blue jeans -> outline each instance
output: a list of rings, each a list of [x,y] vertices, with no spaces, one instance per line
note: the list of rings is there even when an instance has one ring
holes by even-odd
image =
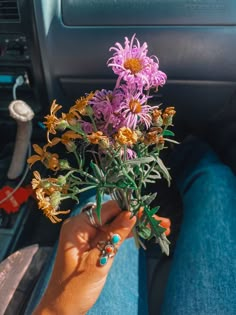
[[[182,225],[176,248],[168,281],[162,308],[162,315],[236,315],[236,178],[228,167],[222,164],[216,155],[206,146],[195,141],[195,149],[192,143],[192,147],[185,156],[185,166],[179,174],[177,178],[177,184],[183,200],[184,213]],[[201,153],[198,158],[194,157],[194,153],[199,144],[201,147]],[[192,155],[195,162],[191,162],[191,150],[193,150]]]
[[[176,176],[177,185],[182,196],[184,207],[184,216],[180,234],[175,251],[171,270],[168,281],[161,312],[162,315],[236,315],[236,260],[235,256],[236,250],[236,179],[228,167],[222,164],[214,153],[205,145],[200,142],[196,142],[181,146],[176,155],[177,164],[185,163]],[[89,311],[89,315],[97,314],[126,315],[148,314],[147,305],[147,296],[145,256],[143,252],[136,249],[132,240],[126,240],[115,257],[113,266],[101,295],[94,307]],[[54,257],[52,257],[44,275],[39,282],[31,300],[31,309],[29,306],[25,315],[31,314],[33,308],[37,303],[42,295],[48,282],[53,265]],[[94,196],[84,197],[83,204],[91,200]]]

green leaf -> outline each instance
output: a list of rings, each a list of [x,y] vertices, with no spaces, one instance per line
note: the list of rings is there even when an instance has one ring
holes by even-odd
[[[137,159],[128,160],[124,163],[125,165],[128,164],[126,165],[133,164],[137,165],[142,164],[146,164],[151,162],[155,160],[156,159],[152,156],[148,156],[150,157],[144,157]]]
[[[171,177],[168,170],[162,161],[159,157],[158,155],[155,155],[157,162],[164,177],[166,179],[168,183],[169,186],[170,184]]]
[[[160,173],[156,174],[149,174],[147,178],[148,179],[160,179],[161,177]]]
[[[98,219],[100,223],[101,224],[102,224],[101,219],[101,215],[102,201],[103,193],[99,190],[101,189],[97,189],[96,194],[96,213],[98,217]]]
[[[138,166],[134,166],[133,172],[135,172],[133,173],[140,175],[138,174],[142,174],[142,168],[141,168]]]
[[[154,194],[150,194],[148,195],[142,196],[142,203],[146,205],[150,205],[155,199],[157,195],[157,193],[152,193]]]
[[[150,210],[150,208],[146,206],[145,205],[144,209],[146,216],[147,220],[145,221],[150,224],[151,229],[152,233],[152,237],[155,237],[156,239],[162,235],[166,230],[166,229],[160,226],[160,221],[159,221],[152,217],[158,211],[159,207],[154,207],[154,208]]]
[[[127,171],[123,166],[122,168],[122,172],[124,176],[124,181],[127,183],[129,183],[131,189],[135,189],[136,191],[137,187],[137,186],[135,182],[135,178],[134,180],[128,173]]]
[[[79,198],[77,196],[73,195],[71,195],[71,199],[74,200],[79,204]]]
[[[161,247],[161,251],[167,255],[168,257],[169,255],[169,248],[170,242],[167,238],[165,234],[163,233],[161,236],[156,239],[157,243],[159,243],[160,247]]]
[[[121,189],[125,189],[130,188],[128,189],[136,190],[137,187],[136,186],[131,180],[130,182],[128,178],[123,178],[125,179],[122,179],[116,182],[117,187]]]
[[[151,227],[153,232],[153,233],[155,237],[160,237],[166,230],[167,229],[159,225],[160,223],[160,221],[158,221],[153,218],[152,218],[151,222],[152,221]]]
[[[145,181],[145,178],[157,179],[161,179],[161,175],[159,171],[157,169],[157,165],[149,166],[151,165],[146,164],[144,167],[144,174],[143,176]],[[155,164],[157,164],[157,161],[155,161]],[[156,177],[153,177],[154,176]]]
[[[168,129],[164,130],[163,135],[164,136],[175,136],[175,134],[170,130],[166,130]]]
[[[141,227],[141,228],[137,230],[139,231],[137,231],[140,237],[142,237],[144,239],[150,239],[151,235],[152,234],[150,229],[146,227]]]
[[[160,206],[157,206],[151,209],[149,209],[149,214],[152,216],[157,213],[160,208]],[[157,221],[155,218],[154,220],[157,222]]]
[[[104,179],[104,175],[102,170],[98,167],[99,166],[91,161],[90,164],[91,167],[96,178],[100,181],[102,181]]]
[[[145,179],[145,183],[153,183],[153,184],[157,182],[155,181],[157,180]]]
[[[175,144],[179,144],[179,142],[175,140],[167,138],[163,138],[165,141],[170,142]]]

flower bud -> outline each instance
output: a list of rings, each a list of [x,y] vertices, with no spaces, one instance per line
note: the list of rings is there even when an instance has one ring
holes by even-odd
[[[57,179],[57,184],[60,186],[64,186],[66,183],[66,177],[62,175],[59,175]]]
[[[162,116],[162,111],[157,109],[155,109],[154,111],[153,109],[152,116],[152,121],[154,126],[160,126],[160,128],[163,124],[163,120],[161,114]]]
[[[40,186],[45,189],[49,189],[51,185],[51,183],[45,180],[43,180],[42,182],[41,180]]]
[[[136,132],[138,141],[143,142],[144,140],[144,133],[141,131],[137,129],[137,130],[134,131]]]
[[[167,107],[164,112],[162,116],[163,120],[163,124],[166,126],[172,125],[173,117],[174,116],[176,112],[174,107]]]
[[[104,136],[99,142],[99,146],[103,149],[105,149],[109,148],[110,144],[108,137],[106,137]]]
[[[164,148],[165,142],[164,138],[161,136],[159,136],[158,139],[157,146],[159,150],[162,150]]]
[[[76,144],[72,141],[68,141],[65,145],[66,148],[68,152],[74,152],[77,148]]]
[[[53,208],[56,209],[59,207],[60,203],[61,193],[59,191],[55,191],[51,194],[50,199],[50,203]]]
[[[70,166],[68,160],[62,159],[59,160],[60,169],[63,169],[61,170],[66,169],[70,169]]]
[[[60,121],[57,125],[56,129],[62,131],[64,131],[69,125],[67,121],[63,119],[63,120]]]

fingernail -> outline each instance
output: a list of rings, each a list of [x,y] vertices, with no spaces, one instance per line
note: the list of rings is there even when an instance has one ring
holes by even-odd
[[[123,215],[122,220],[122,227],[131,227],[135,224],[136,220],[136,217],[135,216],[131,218],[131,213],[126,211],[127,212],[123,212],[122,215]]]

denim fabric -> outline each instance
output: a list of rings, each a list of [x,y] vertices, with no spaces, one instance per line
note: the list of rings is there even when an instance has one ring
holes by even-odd
[[[109,273],[107,281],[101,295],[92,309],[88,313],[88,315],[138,315],[144,315],[148,314],[147,292],[146,279],[145,254],[143,251],[137,249],[134,243],[133,239],[127,239],[121,247],[114,260],[111,272]]]
[[[142,251],[137,249],[133,239],[128,239],[123,243],[114,259],[114,263],[108,277],[102,293],[100,297],[88,314],[99,314],[104,315],[108,314],[117,315],[125,315],[123,314],[135,315],[139,314],[144,315],[148,314],[147,307],[148,307],[147,300],[146,271],[146,264],[145,255]],[[48,284],[52,271],[57,249],[56,245],[53,254],[50,258],[34,290],[24,315],[31,315],[34,309],[39,302]],[[83,195],[82,202],[79,207],[75,208],[72,215],[75,215],[79,213],[84,205],[89,202],[94,202],[95,197],[94,192],[88,192]],[[104,201],[110,200],[109,196],[104,196]]]
[[[197,147],[192,146],[190,149],[194,151],[201,148],[201,154],[194,158],[194,164],[190,159],[190,155],[181,156],[185,164],[177,179],[177,183],[183,199],[184,209],[184,216],[181,231],[178,239],[171,270],[167,285],[161,315],[236,315],[236,192],[236,178],[228,167],[222,164],[213,152],[208,148],[200,143],[196,143]]]

